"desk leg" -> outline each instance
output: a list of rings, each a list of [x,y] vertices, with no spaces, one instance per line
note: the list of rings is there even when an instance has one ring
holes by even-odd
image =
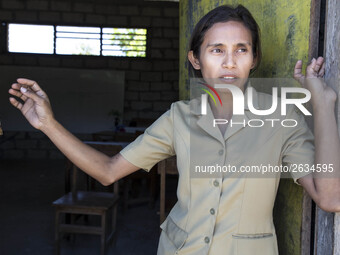
[[[161,174],[160,192],[160,225],[165,219],[165,201],[166,183],[166,179],[165,169],[162,169]]]

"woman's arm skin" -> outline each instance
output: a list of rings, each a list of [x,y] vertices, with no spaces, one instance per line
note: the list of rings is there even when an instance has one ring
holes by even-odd
[[[302,61],[297,61],[294,72],[294,78],[300,81],[301,84],[311,92],[311,101],[313,109],[315,145],[315,164],[333,164],[334,170],[332,177],[327,178],[321,176],[325,174],[312,173],[314,178],[307,176],[298,179],[299,182],[305,189],[320,208],[326,211],[333,212],[340,212],[340,144],[338,131],[334,111],[335,104],[337,96],[333,89],[325,84],[319,77],[323,76],[325,71],[324,66],[324,59],[320,56],[317,60],[313,59],[311,63],[306,70],[306,78],[301,74],[302,65]]]
[[[44,132],[59,149],[62,153],[81,169],[104,185],[109,185],[123,177],[137,171],[139,168],[130,163],[126,160],[118,153],[112,158],[100,152],[85,144],[68,131],[59,123],[55,120],[47,94],[43,91],[35,81],[21,78],[17,80],[17,83],[14,83],[9,91],[10,94],[21,99],[22,103],[13,97],[9,99],[12,105],[21,111],[22,113],[32,126]]]

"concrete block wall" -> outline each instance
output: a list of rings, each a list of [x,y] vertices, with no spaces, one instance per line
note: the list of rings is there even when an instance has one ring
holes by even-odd
[[[148,29],[147,50],[147,58],[108,57],[92,56],[78,56],[8,53],[6,49],[7,35],[3,25],[0,29],[0,65],[24,65],[50,67],[77,68],[125,70],[125,94],[124,117],[126,125],[133,118],[150,118],[155,119],[168,109],[171,103],[178,100],[178,82],[179,34],[178,30],[179,22],[179,2],[164,2],[135,0],[27,0],[0,0],[0,22],[19,23],[91,26],[124,27],[139,27]],[[44,149],[40,143],[28,142],[25,146],[19,142],[14,144],[7,141],[7,146],[24,150],[23,146],[29,147],[30,144],[36,150]],[[34,140],[31,136],[29,130],[19,135],[18,139]],[[0,156],[5,157],[11,157],[11,152],[4,152],[4,144],[0,145]],[[38,157],[39,153],[23,151],[24,157]],[[9,138],[12,134],[7,132],[5,123],[3,123],[5,135],[0,141]],[[47,153],[40,153],[42,158]]]
[[[61,159],[65,157],[62,154],[56,147],[48,138],[48,137],[41,132],[37,131],[6,131],[3,136],[0,137],[0,159]],[[82,140],[91,140],[91,134],[76,134],[77,137]]]

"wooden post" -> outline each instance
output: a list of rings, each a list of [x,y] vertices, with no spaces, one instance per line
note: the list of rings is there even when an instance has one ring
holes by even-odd
[[[311,255],[311,248],[312,226],[312,200],[308,193],[303,189],[302,212],[301,237],[301,255]],[[321,0],[311,0],[310,17],[310,28],[309,39],[308,60],[309,64],[313,57],[315,57],[318,55],[319,47],[319,38],[320,22]],[[313,118],[311,117],[306,119],[309,127],[313,130]]]
[[[326,25],[325,34],[324,55],[326,62],[325,82],[337,92],[339,98],[340,63],[339,59],[340,53],[340,2],[336,0],[328,0],[326,8]],[[316,255],[340,255],[340,214],[329,213],[325,212],[319,208],[317,208],[316,219],[316,233],[315,237],[316,239],[314,253]],[[338,124],[340,119],[339,110],[339,104],[337,101],[335,112]]]

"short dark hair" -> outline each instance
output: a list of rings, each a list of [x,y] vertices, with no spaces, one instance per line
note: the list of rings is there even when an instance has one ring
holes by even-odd
[[[253,73],[259,65],[261,60],[262,55],[260,37],[260,28],[251,14],[248,9],[241,4],[234,8],[229,5],[223,5],[214,9],[208,13],[203,17],[200,20],[196,25],[191,36],[190,43],[190,47],[189,51],[193,50],[193,55],[198,59],[200,55],[200,48],[203,42],[206,33],[213,25],[217,23],[221,23],[231,21],[236,21],[241,23],[250,30],[252,38],[252,46],[253,56],[256,61],[256,66],[252,69],[250,73]],[[202,77],[200,70],[195,70],[189,62],[190,69],[190,73],[195,77]]]

